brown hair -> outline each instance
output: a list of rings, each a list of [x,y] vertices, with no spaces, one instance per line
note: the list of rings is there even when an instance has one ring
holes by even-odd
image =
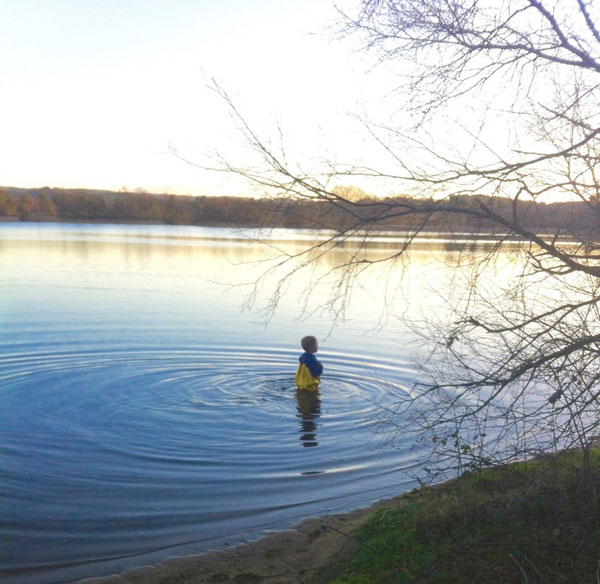
[[[302,338],[301,343],[302,348],[307,352],[315,352],[318,346],[318,343],[316,337],[310,335]]]

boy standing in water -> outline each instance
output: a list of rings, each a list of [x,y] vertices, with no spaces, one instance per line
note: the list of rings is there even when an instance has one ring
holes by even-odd
[[[301,345],[305,352],[299,358],[299,363],[297,372],[295,378],[295,383],[298,389],[318,390],[318,386],[320,381],[320,376],[323,371],[323,366],[317,359],[314,354],[318,351],[318,344],[317,339],[313,336],[304,336],[301,341]]]

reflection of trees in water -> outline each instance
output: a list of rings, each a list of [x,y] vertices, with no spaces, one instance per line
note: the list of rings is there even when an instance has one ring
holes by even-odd
[[[312,447],[318,445],[317,436],[316,432],[317,428],[316,420],[320,417],[321,411],[321,402],[319,393],[317,391],[305,390],[297,390],[296,394],[298,417],[300,420],[300,441],[304,447]]]
[[[487,242],[475,240],[468,241],[454,240],[446,240],[442,245],[444,251],[453,252],[467,252],[474,253],[484,251],[489,251],[493,244]]]

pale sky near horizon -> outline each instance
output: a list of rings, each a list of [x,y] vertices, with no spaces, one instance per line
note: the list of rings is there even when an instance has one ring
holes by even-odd
[[[303,156],[309,156],[311,140],[330,140],[334,134],[340,146],[349,144],[342,131],[355,104],[375,99],[372,80],[367,80],[368,64],[356,56],[348,42],[335,41],[326,29],[337,17],[331,0],[79,0],[0,0],[0,77],[2,81],[0,185],[27,187],[143,188],[155,192],[203,194],[240,194],[241,185],[221,175],[210,175],[179,160],[169,150],[170,145],[191,157],[205,150],[239,148],[239,137],[233,134],[223,102],[207,88],[207,80],[215,76],[253,123],[272,127],[277,120]]]

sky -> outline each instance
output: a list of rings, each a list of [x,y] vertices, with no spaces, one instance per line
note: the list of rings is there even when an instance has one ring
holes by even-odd
[[[231,177],[201,170],[178,159],[170,149],[175,149],[191,160],[201,160],[204,153],[216,150],[235,157],[244,155],[239,135],[233,130],[225,103],[208,86],[214,77],[258,130],[269,135],[278,124],[291,148],[301,159],[322,148],[352,155],[349,148],[356,148],[348,115],[356,106],[376,99],[376,81],[367,75],[370,65],[358,56],[348,41],[334,41],[330,30],[337,14],[332,1],[323,0],[0,0],[0,125],[2,133],[0,144],[0,186],[123,189],[201,195],[244,195],[244,185]]]

